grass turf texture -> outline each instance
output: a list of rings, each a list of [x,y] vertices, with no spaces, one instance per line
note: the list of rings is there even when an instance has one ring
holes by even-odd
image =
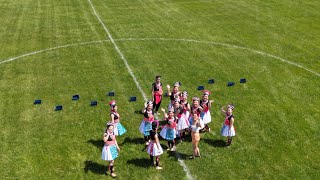
[[[320,176],[319,126],[317,121],[320,117],[319,76],[276,59],[244,50],[212,44],[180,41],[144,40],[123,41],[116,41],[128,61],[142,88],[148,95],[155,75],[159,74],[163,76],[162,82],[171,84],[175,81],[182,82],[182,89],[188,91],[190,96],[202,94],[196,90],[198,85],[204,85],[213,92],[212,97],[215,101],[211,111],[213,121],[210,125],[213,133],[203,133],[200,148],[203,158],[194,160],[184,160],[192,175],[195,179],[276,178],[285,178],[314,179]],[[11,62],[0,64],[0,124],[1,139],[0,158],[1,178],[82,179],[103,179],[107,164],[100,159],[102,145],[101,137],[105,124],[109,119],[108,108],[104,106],[111,99],[117,99],[123,126],[127,127],[128,133],[117,139],[121,149],[120,156],[116,161],[116,171],[120,179],[137,179],[141,177],[151,179],[186,178],[184,171],[172,153],[165,153],[160,157],[164,170],[157,171],[149,165],[148,155],[143,150],[143,141],[138,129],[142,116],[133,112],[143,107],[143,99],[119,56],[110,42],[106,41],[53,50],[21,58]],[[320,24],[319,1],[292,2],[288,1],[187,1],[156,1],[92,0],[97,12],[115,39],[126,38],[155,38],[192,39],[201,41],[227,43],[260,51],[287,59],[319,73],[320,65],[318,52],[320,44]],[[36,1],[32,0],[14,1],[0,0],[1,13],[0,18],[0,61],[38,50],[70,44],[94,41],[107,40],[105,32],[94,15],[88,1],[48,1]],[[235,104],[235,123],[237,130],[237,136],[230,148],[220,147],[224,138],[219,135],[224,116],[219,112],[220,106],[230,102]],[[178,145],[177,150],[183,159],[191,155],[191,142],[186,141]],[[62,104],[65,108],[60,112],[54,112],[54,105]],[[89,102],[94,99],[98,100],[98,107],[90,107]],[[72,94],[80,94],[80,101],[71,101]],[[128,100],[131,95],[137,96],[138,101],[131,104]],[[104,93],[115,90],[116,97],[107,97]],[[34,99],[43,99],[42,105],[32,105]],[[249,81],[245,84],[239,84],[238,80],[244,76]],[[209,78],[214,78],[217,82],[212,85],[205,84]],[[226,87],[227,81],[236,81],[235,87]],[[163,102],[164,107],[168,102],[167,98]],[[167,142],[161,141],[165,149]]]

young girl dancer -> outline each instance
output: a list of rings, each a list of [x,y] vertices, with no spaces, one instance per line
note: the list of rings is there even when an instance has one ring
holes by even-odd
[[[180,99],[178,98],[176,98],[173,105],[174,113],[175,123],[178,124],[178,121],[181,117],[182,112],[183,114],[182,108],[180,103]],[[180,135],[178,130],[176,128],[176,136],[177,136],[181,139]]]
[[[175,99],[179,98],[180,99],[181,92],[180,94],[179,88],[181,84],[180,82],[175,82],[174,85],[172,92],[170,90],[170,86],[171,85],[167,84],[167,91],[169,98],[170,96],[170,101],[171,99],[169,106],[168,104],[168,109],[173,106]]]
[[[189,118],[190,112],[190,105],[187,101],[188,95],[187,91],[183,91],[181,98],[181,102],[180,100],[181,106],[187,118]]]
[[[152,126],[151,124],[154,120],[153,103],[152,101],[149,101],[145,103],[145,108],[143,114],[144,112],[144,117],[141,124],[140,125],[139,130],[144,136],[145,144],[148,145],[149,145],[150,137],[150,130],[152,130]]]
[[[150,156],[152,163],[156,165],[156,169],[162,169],[162,167],[160,165],[160,156],[163,152],[161,145],[160,146],[158,135],[157,136],[158,121],[153,121],[152,124],[152,130],[150,131],[150,135],[151,141],[148,146],[147,149],[147,151]],[[155,162],[154,161],[154,157],[156,157]]]
[[[178,98],[175,99],[172,109],[173,107],[174,111],[174,115],[176,124],[178,120],[179,119],[182,112],[182,108],[180,103],[180,99]]]
[[[203,109],[200,105],[200,99],[197,97],[193,97],[192,100],[192,104],[190,108],[190,114],[191,114],[189,118],[189,123],[190,125],[193,124],[193,116],[192,114],[196,113],[200,118],[200,114],[203,110]]]
[[[195,112],[194,111],[191,115],[193,116],[193,123],[191,125],[191,133],[193,148],[193,155],[189,158],[194,159],[196,157],[200,157],[200,151],[198,146],[200,139],[200,135],[199,131],[204,127],[203,121],[201,120],[199,114]]]
[[[209,108],[210,110],[211,106],[211,105],[213,101],[214,100],[208,100],[210,93],[210,91],[206,90],[204,90],[203,92],[202,101],[201,99],[200,104],[203,109],[203,110],[200,115],[202,119],[204,124],[205,124],[205,126],[202,130],[202,131],[206,131],[210,132],[210,128],[207,124],[211,122],[211,116]]]
[[[114,126],[114,132],[116,136],[120,135],[119,136],[123,135],[126,131],[126,130],[122,125],[120,122],[120,116],[117,110],[118,106],[116,105],[116,101],[114,100],[109,103],[110,105],[111,111],[110,115],[111,117],[111,122]]]
[[[184,140],[185,136],[186,135],[185,130],[189,128],[190,125],[188,120],[190,112],[190,105],[187,101],[187,96],[188,96],[186,91],[183,91],[181,101],[180,100],[182,112],[180,114],[177,125],[177,131],[179,131],[180,139],[182,141]]]
[[[232,113],[234,108],[234,106],[232,105],[228,105],[227,110],[226,112],[224,109],[224,107],[223,106],[221,110],[225,115],[226,113],[226,116],[223,127],[222,126],[221,132],[222,136],[226,136],[227,137],[227,141],[226,145],[229,146],[230,146],[232,141],[232,137],[236,135],[234,125],[234,118]]]
[[[112,124],[108,124],[103,136],[104,146],[102,150],[102,160],[109,161],[108,171],[110,172],[110,176],[115,177],[116,177],[116,174],[114,172],[114,161],[118,156],[119,151],[120,153],[120,149],[118,145],[116,140],[116,136],[114,134],[114,127]]]
[[[166,119],[167,123],[163,128],[160,133],[160,136],[168,141],[168,149],[166,150],[175,151],[175,140],[174,140],[176,137],[176,124],[174,114],[174,109],[172,107],[168,110],[168,114],[166,114],[164,108],[161,108],[164,114],[164,118]]]
[[[152,84],[152,97],[153,97],[152,101],[154,102],[153,106],[153,110],[155,110],[155,113],[159,114],[158,111],[161,104],[162,98],[162,94],[163,92],[162,87],[162,83],[160,82],[161,78],[161,76],[156,76],[156,78],[154,79],[156,79],[155,83]]]

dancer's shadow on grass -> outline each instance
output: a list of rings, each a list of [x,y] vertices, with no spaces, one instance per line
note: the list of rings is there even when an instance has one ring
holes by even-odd
[[[107,167],[107,166],[99,164],[95,162],[87,160],[87,161],[84,162],[85,165],[84,170],[85,173],[89,173],[87,172],[90,171],[93,173],[103,175],[106,173]]]
[[[128,164],[132,164],[136,166],[141,167],[147,168],[153,165],[150,159],[146,158],[136,158],[134,159],[128,160],[127,162]]]
[[[215,147],[221,147],[219,148],[226,147],[226,142],[222,140],[217,140],[207,139],[203,139],[204,142]]]
[[[122,143],[121,145],[123,145],[127,143],[136,144],[144,144],[144,141],[142,137],[140,138],[132,138],[126,137]]]
[[[164,151],[169,148],[168,147],[166,144],[162,143],[160,143],[161,147]]]
[[[103,148],[104,144],[104,141],[102,140],[96,140],[90,139],[92,140],[88,140],[87,143],[90,143],[98,148],[101,148],[99,149]]]
[[[144,114],[142,110],[135,110],[134,113],[137,114]]]

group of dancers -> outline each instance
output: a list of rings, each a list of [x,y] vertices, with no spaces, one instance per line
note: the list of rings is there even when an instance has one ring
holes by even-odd
[[[161,76],[156,76],[155,82],[152,85],[152,100],[146,102],[142,111],[144,116],[138,130],[143,134],[147,152],[148,153],[153,164],[155,165],[156,169],[163,169],[160,165],[160,155],[163,154],[163,150],[160,144],[159,136],[167,141],[168,145],[168,151],[176,151],[176,140],[184,141],[187,134],[192,136],[193,153],[190,159],[201,157],[198,145],[200,140],[200,132],[210,132],[210,128],[207,124],[211,122],[210,108],[214,100],[209,100],[210,91],[204,90],[201,100],[199,97],[193,97],[191,103],[188,102],[188,94],[186,91],[180,92],[179,88],[181,84],[178,82],[174,83],[172,91],[170,85],[167,85],[167,94],[170,98],[170,102],[166,110],[165,108],[160,108],[163,96],[163,92],[161,80]],[[114,100],[109,103],[110,107],[110,115],[111,121],[107,123],[107,127],[104,133],[103,138],[105,144],[103,148],[102,155],[103,160],[109,161],[108,171],[112,177],[116,177],[114,170],[114,159],[118,157],[120,150],[116,140],[116,136],[120,136],[126,132],[126,129],[120,124],[120,116],[117,110],[116,102]],[[222,106],[221,110],[226,116],[223,126],[221,130],[221,135],[227,137],[226,145],[230,146],[233,136],[235,136],[234,119],[232,112],[235,107],[232,105],[228,105],[226,109]],[[158,136],[159,123],[160,115],[159,108],[163,114],[164,123],[159,134]]]

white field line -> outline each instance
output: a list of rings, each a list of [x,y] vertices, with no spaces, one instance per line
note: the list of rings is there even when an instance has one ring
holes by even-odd
[[[1,61],[0,60],[0,64],[6,63],[12,61],[25,57],[41,53],[54,50],[66,48],[75,46],[79,46],[83,45],[92,44],[100,43],[110,41],[108,40],[101,40],[97,41],[92,41],[80,43],[76,43],[64,45],[54,47],[41,50],[35,51],[18,56],[14,57]]]
[[[100,18],[95,9],[95,8],[92,3],[91,0],[88,0],[95,15],[96,16],[100,23],[103,27],[108,36],[108,37],[113,45],[117,52],[120,56],[124,63],[128,71],[132,77],[136,85],[143,97],[145,101],[147,101],[147,97],[143,90],[142,89],[134,74],[131,69],[124,55],[119,48],[112,36],[108,29]]]
[[[258,54],[276,59],[288,64],[290,64],[297,67],[305,70],[315,75],[320,77],[320,74],[301,65],[296,63],[277,56],[260,51],[240,46],[230,44],[215,42],[209,41],[205,41],[189,39],[181,39],[161,38],[123,38],[119,39],[114,39],[114,41],[165,41],[188,42],[199,43],[216,45],[228,47],[237,49],[241,49],[249,51]],[[28,56],[48,51],[60,49],[74,46],[78,46],[82,45],[98,43],[107,42],[111,40],[100,40],[98,41],[92,41],[80,43],[77,43],[65,45],[49,48],[28,53],[8,59],[0,61],[0,65],[1,64],[19,59]]]
[[[261,55],[270,57],[281,61],[295,66],[305,70],[314,74],[318,76],[320,76],[320,73],[318,73],[297,63],[293,62],[277,56],[260,51],[244,47],[230,44],[214,42],[207,41],[203,41],[190,39],[184,39],[158,38],[124,38],[120,39],[116,39],[119,41],[148,41],[152,40],[171,41],[177,41],[188,42],[201,43],[218,45],[228,47],[250,51]]]
[[[108,29],[102,21],[96,11],[91,1],[92,0],[88,0],[88,1],[90,4],[95,15],[104,29],[115,48],[118,53],[125,64],[126,67],[128,71],[132,77],[137,87],[141,93],[145,101],[147,101],[147,99],[146,95],[142,89],[134,74],[131,69],[124,55],[119,48]],[[179,163],[183,168],[184,172],[185,170],[186,175],[189,180],[193,180],[193,177],[192,177],[188,168],[184,162],[185,161],[181,160],[180,156],[177,152],[176,154],[177,159],[178,158]],[[156,116],[158,119],[157,115]]]

